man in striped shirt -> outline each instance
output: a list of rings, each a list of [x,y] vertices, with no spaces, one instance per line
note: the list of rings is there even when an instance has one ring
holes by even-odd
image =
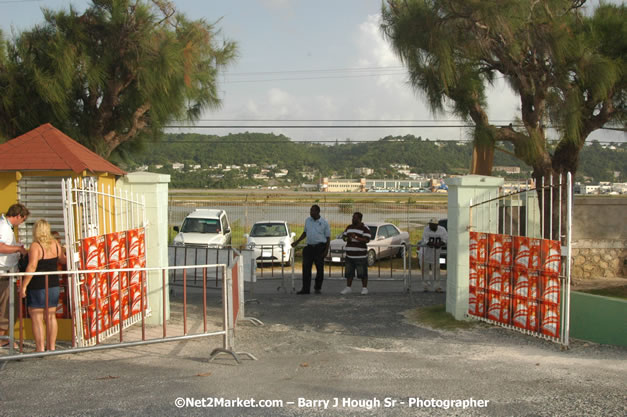
[[[368,294],[367,284],[368,278],[367,253],[367,244],[371,238],[371,233],[368,227],[362,223],[363,215],[359,212],[354,212],[351,225],[347,226],[341,237],[346,241],[345,252],[345,276],[347,280],[347,287],[341,291],[342,296],[352,292],[351,286],[356,271],[357,277],[362,280],[362,289],[361,294],[364,295]]]

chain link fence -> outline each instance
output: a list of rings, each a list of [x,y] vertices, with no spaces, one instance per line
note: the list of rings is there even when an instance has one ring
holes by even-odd
[[[351,221],[352,213],[358,211],[362,213],[364,223],[377,222],[388,222],[409,233],[411,243],[415,244],[421,238],[423,230],[429,219],[434,217],[441,219],[447,216],[447,203],[415,203],[410,201],[404,202],[364,202],[342,201],[330,203],[316,202],[311,203],[228,201],[204,200],[183,200],[171,198],[169,202],[169,228],[180,225],[188,214],[197,209],[221,209],[226,211],[231,226],[233,247],[240,247],[246,243],[244,234],[249,233],[254,222],[270,220],[281,220],[287,222],[291,231],[296,233],[296,237],[300,236],[305,220],[309,215],[309,210],[312,204],[318,204],[321,209],[321,215],[330,223],[332,239],[342,232]]]

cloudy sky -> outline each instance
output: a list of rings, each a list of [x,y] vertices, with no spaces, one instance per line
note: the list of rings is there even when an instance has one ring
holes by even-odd
[[[378,139],[387,135],[413,134],[424,138],[456,140],[467,139],[467,132],[461,127],[447,128],[443,126],[458,125],[459,121],[445,115],[435,116],[428,110],[422,97],[408,86],[406,73],[379,30],[381,0],[175,0],[176,9],[192,17],[218,23],[222,36],[239,43],[239,58],[220,78],[220,88],[223,105],[220,110],[207,113],[197,125],[202,126],[283,126],[287,125],[328,126],[313,128],[206,128],[194,130],[200,133],[225,134],[244,130],[281,133],[295,140],[329,141],[349,139],[354,141]],[[26,29],[42,20],[41,8],[59,9],[68,7],[70,2],[59,0],[0,1],[0,26],[5,34]],[[499,81],[489,93],[491,122],[507,124],[518,115],[518,99]],[[600,140],[625,140],[625,134],[600,130],[590,137]],[[372,125],[409,125],[440,127],[376,128]],[[79,11],[86,7],[87,0],[76,0],[71,2]],[[327,128],[338,125],[363,126],[368,128]]]

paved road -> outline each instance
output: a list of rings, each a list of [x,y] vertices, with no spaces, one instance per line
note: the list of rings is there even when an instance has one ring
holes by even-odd
[[[264,281],[255,288],[260,304],[247,304],[247,314],[264,321],[263,328],[243,323],[237,330],[236,349],[254,354],[258,361],[246,360],[239,366],[228,356],[220,356],[212,362],[207,362],[208,353],[222,342],[216,338],[12,362],[0,372],[0,416],[47,415],[79,416],[179,415],[256,416],[317,416],[528,415],[538,416],[575,415],[605,416],[626,414],[627,349],[573,341],[570,351],[562,351],[558,345],[485,324],[464,331],[440,331],[417,323],[407,317],[416,307],[444,303],[444,294],[420,293],[411,297],[400,290],[400,283],[373,282],[369,296],[339,296],[343,284],[337,281],[326,283],[322,295],[299,296],[276,291],[277,281]],[[203,399],[233,400],[233,407],[175,407],[176,398]],[[257,400],[281,400],[283,404],[272,409],[238,407],[236,400],[252,399]],[[217,292],[209,292],[210,326],[219,321],[219,296]],[[475,407],[465,409],[445,400],[468,400],[473,398]],[[179,304],[173,305],[172,329],[180,321]],[[432,399],[449,408],[429,408]],[[489,401],[484,408],[478,400]]]

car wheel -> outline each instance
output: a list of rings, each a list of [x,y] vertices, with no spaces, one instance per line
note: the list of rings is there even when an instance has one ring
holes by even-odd
[[[406,245],[403,243],[396,254],[397,258],[402,258],[405,256],[406,252]]]
[[[367,262],[368,266],[372,266],[375,264],[376,260],[376,254],[374,250],[369,250],[367,256]]]

